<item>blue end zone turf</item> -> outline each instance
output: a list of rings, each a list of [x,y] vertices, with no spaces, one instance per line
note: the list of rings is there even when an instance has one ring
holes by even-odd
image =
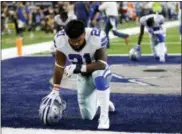
[[[93,121],[82,120],[78,108],[76,92],[68,89],[62,89],[62,93],[64,97],[67,102],[67,108],[64,114],[64,118],[60,122],[58,125],[50,127],[42,125],[39,119],[38,112],[40,102],[42,98],[50,92],[48,82],[52,74],[54,63],[54,59],[51,57],[23,57],[2,61],[2,83],[1,98],[2,127],[12,127],[35,128],[71,129],[96,130],[98,122],[98,113]],[[110,131],[118,131],[141,132],[168,132],[166,133],[182,132],[182,122],[181,95],[165,95],[143,94],[145,95],[137,94],[127,94],[111,93],[111,99],[115,104],[117,111],[114,113],[110,114],[111,124]],[[111,64],[123,64],[128,63],[127,57],[123,58],[119,57],[109,57],[108,62]],[[173,56],[168,59],[171,64],[181,64],[181,57],[177,56]],[[141,64],[153,64],[142,61]],[[154,61],[156,65],[158,63]]]

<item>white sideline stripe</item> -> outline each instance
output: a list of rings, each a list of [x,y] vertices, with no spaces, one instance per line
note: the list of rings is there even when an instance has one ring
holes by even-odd
[[[132,134],[134,133],[124,132],[120,132],[104,131],[97,131],[81,130],[63,130],[47,129],[33,129],[27,128],[29,129],[25,128],[27,129],[23,128],[16,128],[2,127],[2,134],[67,134],[65,133],[74,134]],[[133,134],[150,134],[148,133],[142,133],[136,132]],[[154,132],[153,134],[155,134]]]
[[[47,42],[41,43],[40,43],[24,46],[22,52],[23,50],[23,56],[32,54],[37,53],[48,51],[50,51],[50,49],[52,41]],[[4,49],[2,51],[2,58],[0,59],[6,59],[15,57],[19,56],[17,54],[16,47],[12,48]],[[123,31],[121,32],[126,33],[130,35],[138,34],[140,30],[140,28],[139,27],[136,27],[132,28],[128,28],[121,30],[118,31]],[[165,29],[166,28],[174,27],[179,25],[179,21],[174,21],[170,22],[166,22],[164,25]],[[112,33],[111,31],[109,34],[110,38],[115,38],[115,37]],[[146,32],[146,29],[145,30]]]
[[[182,42],[179,41],[178,43],[177,41],[171,42],[168,41],[166,44],[169,44],[178,45]],[[141,46],[148,45],[151,43],[149,42],[142,42]],[[122,41],[119,40],[114,40],[116,41],[110,41],[113,43],[117,43]],[[130,42],[131,45],[136,45],[136,42]],[[116,44],[119,45],[121,44]]]
[[[22,56],[25,57],[52,57],[52,55],[24,55],[26,56]],[[108,56],[112,57],[113,56],[130,56],[127,54],[108,54]],[[181,56],[181,53],[170,53],[172,54],[168,53],[169,56]],[[151,54],[142,54],[142,56],[154,56]],[[15,58],[17,57],[11,57],[13,58],[3,59],[1,59],[3,60],[1,61]]]
[[[109,56],[128,56],[128,54],[109,54]],[[167,55],[171,56],[180,56],[182,54],[180,53],[174,53],[170,54]],[[142,54],[142,56],[153,56],[153,54]]]

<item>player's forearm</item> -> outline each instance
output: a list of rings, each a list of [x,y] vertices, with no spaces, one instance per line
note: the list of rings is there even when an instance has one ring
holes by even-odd
[[[53,84],[60,85],[64,71],[64,68],[60,68],[56,66],[55,66],[54,70],[53,79]]]
[[[96,70],[104,70],[106,66],[107,65],[99,61],[95,61],[97,62],[93,62],[91,63],[86,65],[86,73],[90,73]]]
[[[144,26],[142,24],[140,27],[140,33],[138,39],[138,43],[137,41],[138,45],[140,45],[143,37],[144,31]]]
[[[143,33],[140,33],[138,39],[138,43],[136,44],[140,45],[143,37]]]

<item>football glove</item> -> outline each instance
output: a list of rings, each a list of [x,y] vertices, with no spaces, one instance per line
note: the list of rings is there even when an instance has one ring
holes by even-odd
[[[64,70],[64,74],[68,77],[71,77],[73,73],[74,74],[77,74],[82,72],[86,72],[86,65],[75,64],[71,64],[71,65],[66,66]]]
[[[134,48],[135,51],[139,53],[141,53],[141,50],[140,45],[137,44]]]
[[[51,92],[46,96],[42,99],[42,103],[46,105],[50,104],[51,106],[53,104],[54,100],[59,100],[57,101],[61,102],[61,99],[59,93],[59,89],[55,89],[53,88]]]

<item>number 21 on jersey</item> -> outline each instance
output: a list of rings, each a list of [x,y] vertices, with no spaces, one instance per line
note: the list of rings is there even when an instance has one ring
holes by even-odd
[[[78,54],[69,54],[68,57],[70,61],[74,64],[82,64],[86,63],[87,64],[91,63],[91,58],[89,53],[85,53],[83,56]]]

